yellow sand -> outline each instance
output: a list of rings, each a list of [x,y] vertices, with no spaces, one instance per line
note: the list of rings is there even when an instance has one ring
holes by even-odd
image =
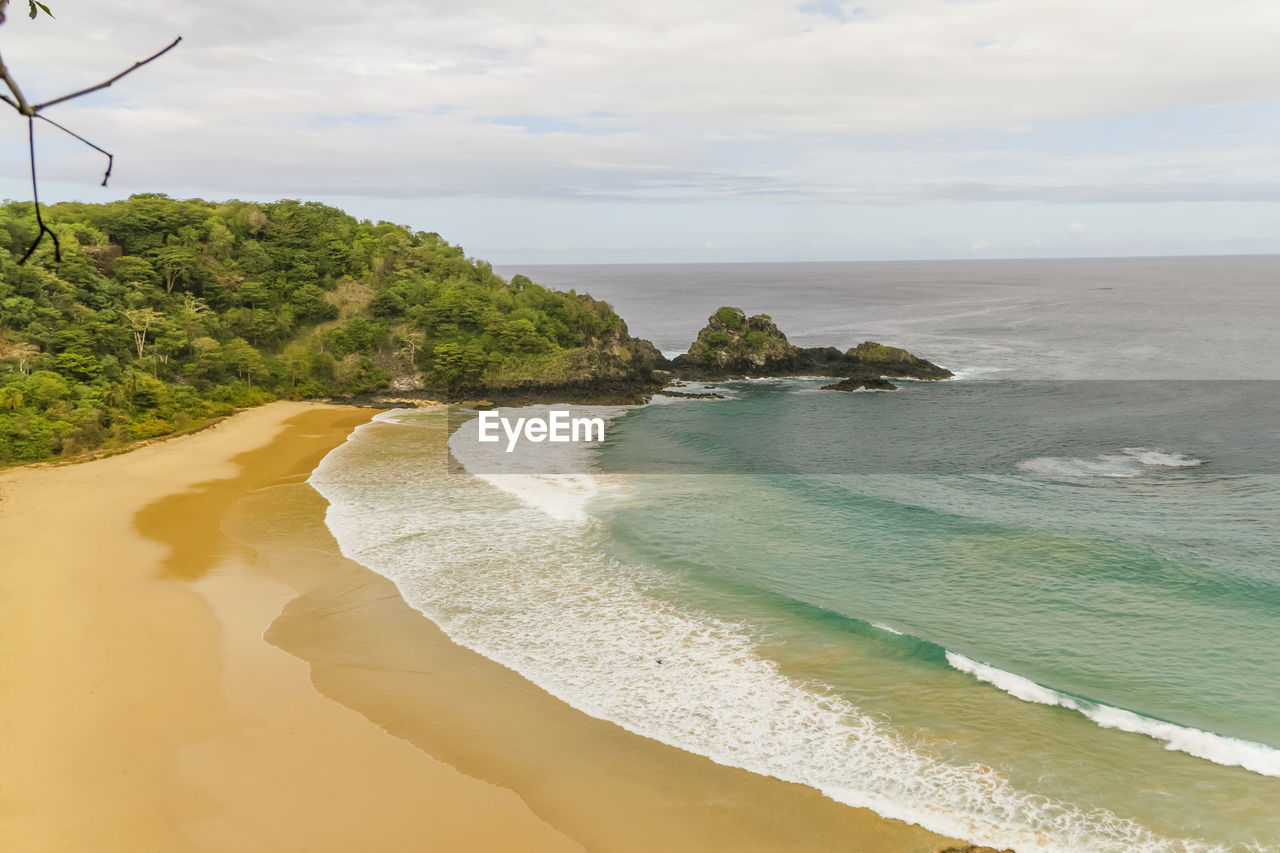
[[[267,851],[816,850],[931,851],[946,845],[940,837],[829,801],[813,790],[723,767],[582,715],[505,669],[448,641],[435,626],[405,604],[389,581],[342,557],[323,523],[324,500],[304,483],[307,472],[372,411],[314,404],[276,403],[237,415],[210,430],[81,465],[0,473],[0,851]]]

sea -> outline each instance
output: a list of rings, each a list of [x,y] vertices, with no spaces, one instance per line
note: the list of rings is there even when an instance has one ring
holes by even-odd
[[[407,600],[459,642],[507,666],[581,711],[721,763],[811,786],[836,800],[984,845],[1028,851],[1280,851],[1280,384],[1280,256],[1121,259],[522,267],[498,270],[610,301],[637,334],[671,355],[683,351],[719,305],[770,315],[795,345],[850,347],[866,339],[906,348],[955,372],[946,382],[901,382],[898,392],[833,392],[821,378],[752,379],[685,386],[718,399],[656,397],[648,406],[573,407],[608,422],[604,440],[513,452],[477,441],[475,413],[455,410],[449,458],[426,449],[433,411],[396,410],[379,415],[326,457],[309,481],[330,503],[326,520],[346,555],[394,580]]]

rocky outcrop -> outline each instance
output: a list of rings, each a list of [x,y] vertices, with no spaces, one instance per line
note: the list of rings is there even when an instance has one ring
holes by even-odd
[[[824,387],[831,390],[892,390],[896,387],[884,377],[929,380],[951,378],[951,372],[902,349],[868,341],[843,352],[834,347],[801,348],[792,345],[767,315],[746,316],[739,308],[722,307],[713,314],[686,353],[676,357],[670,364],[676,377],[698,380],[772,376],[798,376],[803,375],[841,377],[844,381]]]
[[[588,378],[582,380],[558,384],[531,382],[512,384],[501,387],[479,386],[458,389],[444,397],[447,402],[460,403],[480,399],[499,406],[516,406],[543,403],[561,403],[579,405],[632,405],[645,403],[662,385],[631,379],[614,379]]]
[[[680,376],[702,378],[724,378],[750,375],[754,376],[792,374],[800,367],[799,348],[791,345],[769,316],[762,314],[748,317],[738,308],[722,307],[713,314],[686,353],[676,357],[672,362],[673,369]]]
[[[699,393],[675,391],[666,389],[654,392],[659,395],[676,398],[699,399],[727,399],[724,395],[718,394],[711,392]]]
[[[845,352],[846,359],[855,364],[860,372],[874,372],[879,375],[897,378],[908,378],[926,380],[934,380],[952,378],[953,373],[926,360],[915,356],[902,348],[887,346],[871,341],[866,341]]]
[[[667,384],[672,375],[665,370],[670,364],[650,341],[631,337],[625,323],[619,319],[613,330],[573,352],[564,368],[552,376],[538,379],[519,379],[499,382],[465,383],[446,389],[427,389],[426,394],[450,401],[485,399],[500,405],[516,405],[543,402],[614,405],[642,403]],[[578,297],[593,305],[598,304],[587,295]]]
[[[542,402],[625,404],[644,402],[656,392],[668,396],[716,398],[721,395],[665,390],[681,386],[681,380],[709,381],[749,377],[828,376],[842,380],[823,387],[827,390],[895,390],[890,378],[933,380],[952,377],[951,372],[902,349],[868,341],[843,352],[835,347],[795,347],[767,315],[748,316],[738,308],[722,307],[712,315],[687,352],[668,362],[650,341],[631,337],[621,320],[613,330],[573,352],[570,360],[553,374],[537,379],[514,379],[460,384],[447,389],[431,388],[401,392],[407,397],[451,401],[484,399],[502,405]]]
[[[875,378],[866,377],[862,378],[849,378],[833,384],[822,386],[822,390],[831,390],[851,392],[861,390],[879,390],[888,391],[898,389],[895,385],[883,378]]]

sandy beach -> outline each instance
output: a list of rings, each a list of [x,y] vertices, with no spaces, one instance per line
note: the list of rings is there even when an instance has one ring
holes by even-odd
[[[280,402],[242,413],[208,430],[85,464],[0,472],[0,850],[290,851],[795,850],[935,851],[953,843],[922,830],[835,803],[811,789],[725,767],[581,714],[495,663],[456,645],[402,599],[392,582],[343,557],[324,524],[325,501],[304,480],[322,457],[374,411],[317,404]],[[439,452],[448,434],[442,412]]]

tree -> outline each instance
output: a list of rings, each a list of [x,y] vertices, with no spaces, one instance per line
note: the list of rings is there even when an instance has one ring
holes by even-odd
[[[122,312],[133,336],[138,358],[142,359],[148,331],[152,326],[162,319],[163,315],[151,308],[141,308]]]
[[[325,320],[336,319],[340,313],[337,306],[326,300],[324,291],[315,284],[308,283],[298,288],[289,298],[289,303],[295,307],[297,320],[316,322]]]
[[[102,393],[102,399],[104,404],[109,408],[123,408],[127,406],[129,401],[124,386],[120,383],[112,382],[105,386]]]
[[[187,366],[194,376],[201,379],[213,379],[220,373],[223,364],[222,349],[219,342],[209,337],[199,337],[190,342],[196,358]]]
[[[181,352],[188,346],[188,337],[182,330],[162,321],[157,328],[154,336],[153,351],[161,363],[167,364],[171,356]]]
[[[198,258],[193,250],[184,246],[168,246],[155,251],[153,265],[162,274],[166,293],[172,293],[175,285],[180,281],[186,282],[198,265]]]
[[[58,354],[55,360],[55,365],[59,373],[85,381],[89,381],[98,377],[101,372],[101,366],[97,358],[91,355],[74,352],[63,352]]]
[[[152,264],[144,258],[133,256],[123,256],[113,264],[112,273],[115,279],[123,284],[142,285],[156,285],[158,277]]]
[[[11,412],[15,412],[22,407],[23,401],[23,396],[21,390],[13,385],[8,385],[0,389],[0,408]]]
[[[291,387],[296,387],[298,379],[305,377],[309,369],[311,358],[311,351],[305,346],[301,344],[291,344],[286,346],[282,354],[282,359],[290,380]]]
[[[243,338],[236,337],[222,347],[223,355],[226,363],[236,371],[238,376],[245,379],[252,388],[253,375],[262,373],[265,369],[265,364],[261,353]]]
[[[484,370],[483,351],[475,344],[465,346],[450,342],[434,345],[432,362],[436,379],[447,386],[453,386],[463,382],[477,379]]]
[[[408,367],[412,370],[416,370],[416,362],[418,354],[425,342],[425,336],[423,333],[410,331],[399,338],[400,348],[401,354],[405,357]]]
[[[19,342],[7,345],[0,341],[0,360],[13,360],[17,362],[20,373],[27,376],[30,372],[30,360],[41,351],[39,347],[26,342]]]
[[[187,292],[184,296],[183,304],[175,312],[177,322],[189,341],[199,337],[204,330],[205,320],[210,310],[208,304],[203,300]]]

